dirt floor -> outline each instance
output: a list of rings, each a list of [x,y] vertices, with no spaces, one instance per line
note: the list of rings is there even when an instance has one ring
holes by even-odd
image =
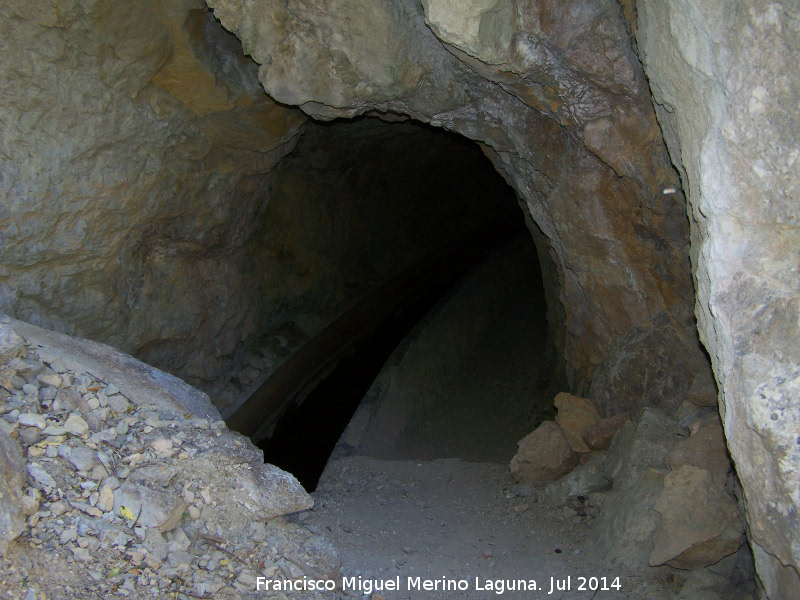
[[[316,508],[297,517],[307,528],[329,538],[341,553],[346,594],[377,599],[467,598],[475,600],[494,598],[654,598],[644,594],[641,582],[611,570],[586,542],[595,511],[582,500],[555,509],[538,503],[532,488],[515,484],[507,465],[516,451],[516,441],[529,433],[552,405],[553,390],[549,386],[545,356],[546,328],[542,311],[530,311],[531,298],[523,297],[488,328],[463,362],[460,369],[436,399],[427,398],[399,431],[382,432],[396,441],[367,456],[351,446],[339,448],[325,470],[315,493]]]

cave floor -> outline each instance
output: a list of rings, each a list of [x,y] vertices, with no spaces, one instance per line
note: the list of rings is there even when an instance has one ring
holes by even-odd
[[[548,410],[554,396],[546,384],[546,365],[531,369],[541,358],[546,335],[543,321],[519,318],[527,312],[512,310],[488,332],[466,361],[443,398],[411,419],[411,426],[395,437],[401,442],[379,456],[333,454],[314,495],[316,507],[297,517],[312,531],[330,538],[341,554],[343,576],[350,579],[348,596],[387,600],[419,598],[498,598],[496,580],[536,580],[537,591],[503,592],[503,598],[654,598],[641,592],[641,583],[613,572],[592,549],[587,537],[593,517],[580,501],[556,509],[537,503],[528,486],[519,486],[512,478],[507,464],[517,449],[515,441],[527,434]],[[605,577],[609,588],[618,575],[622,591],[579,591],[580,577]],[[372,581],[399,581],[399,590],[362,588],[353,590],[354,583]],[[409,577],[439,581],[439,591],[409,589]],[[466,580],[466,591],[442,591],[443,580]],[[571,576],[569,592],[550,589]]]

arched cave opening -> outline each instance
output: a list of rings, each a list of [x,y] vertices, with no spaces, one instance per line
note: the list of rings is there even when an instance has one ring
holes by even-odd
[[[333,509],[313,516],[349,554],[341,572],[452,568],[485,560],[511,578],[543,553],[563,553],[544,537],[591,526],[581,550],[597,552],[596,573],[610,564],[690,598],[703,594],[751,598],[753,551],[765,598],[797,596],[796,472],[797,276],[787,224],[795,218],[792,171],[795,162],[796,90],[779,76],[797,48],[788,24],[793,13],[745,1],[742,12],[652,2],[502,3],[470,15],[442,0],[373,3],[365,15],[359,3],[269,3],[272,18],[263,18],[262,3],[102,0],[55,10],[3,5],[0,76],[5,112],[0,169],[0,309],[19,320],[113,345],[208,392],[191,397],[258,440],[292,404],[312,408],[311,391],[355,379],[341,370],[365,352],[381,373],[363,377],[354,399],[369,387],[339,445],[335,484],[315,493],[359,524],[340,527]],[[525,382],[529,396],[552,380],[597,408],[597,423],[630,418],[601,451],[559,437],[566,461],[546,479],[512,483],[504,444],[494,445],[488,467],[450,463],[424,442],[448,438],[448,455],[481,461],[469,439],[486,435],[455,413],[445,383],[483,378],[482,362],[462,349],[481,345],[498,318],[522,314],[495,300],[516,286],[485,284],[521,264],[508,218],[521,215],[535,244],[544,293],[528,312],[547,317],[547,376]],[[555,409],[512,413],[520,432],[486,418],[474,420],[511,444]],[[393,537],[393,550],[379,555],[347,538],[362,521]],[[252,450],[246,439],[197,426],[192,437]],[[410,524],[428,507],[424,522],[394,533],[395,511]],[[572,483],[600,485],[577,504]],[[450,565],[432,559],[431,548],[452,550]],[[470,543],[492,538],[503,554]],[[543,424],[566,439],[566,422]],[[498,173],[513,187],[496,197]],[[58,461],[40,447],[27,457]],[[406,452],[391,468],[379,462]],[[445,521],[435,512],[450,500]],[[206,526],[205,516],[183,527]]]
[[[238,401],[227,412],[229,426],[251,436],[265,452],[265,460],[293,473],[310,491],[314,489],[330,454],[371,385],[401,341],[436,304],[452,293],[452,287],[488,261],[485,271],[513,271],[495,280],[486,279],[466,302],[479,308],[463,317],[484,323],[474,328],[503,328],[498,300],[487,301],[486,297],[499,296],[507,310],[514,295],[515,307],[533,337],[523,340],[521,330],[516,337],[516,345],[537,345],[533,363],[518,367],[534,374],[528,387],[546,388],[553,378],[544,364],[555,364],[552,344],[547,342],[544,292],[536,251],[515,194],[474,143],[442,130],[394,117],[393,122],[371,118],[310,125],[295,151],[284,159],[275,197],[264,219],[279,221],[284,230],[311,230],[321,226],[309,207],[340,213],[328,224],[336,230],[303,239],[307,253],[324,252],[323,259],[306,270],[307,294],[275,315],[279,341],[259,357],[278,363],[269,375],[239,392]],[[501,438],[506,448],[494,457],[500,462],[508,462],[513,454],[508,449],[537,423],[533,415],[549,402],[531,395],[506,408],[498,397],[495,409],[485,406],[484,412],[516,411],[502,427],[493,427],[495,446]],[[405,448],[408,452],[477,459],[466,451],[442,445],[438,450]],[[492,349],[499,362],[510,362],[518,348],[501,347]],[[453,335],[436,343],[474,346],[478,341]],[[395,422],[389,436],[412,424]],[[488,415],[472,414],[475,423]],[[321,330],[315,321],[327,319]],[[515,251],[502,250],[513,243]],[[333,233],[336,239],[320,239]]]

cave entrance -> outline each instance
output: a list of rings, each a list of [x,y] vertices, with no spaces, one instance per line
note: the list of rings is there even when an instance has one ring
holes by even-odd
[[[440,300],[440,311],[475,270],[525,271],[531,276],[525,285],[507,278],[469,286],[473,298],[459,299],[465,330],[444,331],[442,339],[426,341],[453,349],[445,352],[466,360],[469,352],[460,347],[478,342],[472,337],[496,326],[501,313],[511,310],[509,295],[523,289],[532,305],[526,308],[537,315],[537,347],[546,348],[545,308],[537,255],[514,193],[474,143],[441,130],[412,122],[387,123],[377,118],[309,125],[296,150],[282,162],[278,185],[266,217],[265,240],[272,234],[296,252],[286,269],[303,290],[295,290],[276,307],[271,317],[273,328],[288,325],[303,332],[295,345],[283,336],[284,355],[268,377],[226,416],[230,427],[250,436],[265,451],[265,460],[293,473],[311,491],[347,424],[397,346]],[[405,444],[405,452],[417,446],[422,458],[437,453],[432,444],[411,446],[401,440],[409,428],[429,410],[436,410],[441,423],[460,423],[466,427],[463,410],[459,418],[449,420],[444,413],[459,407],[447,403],[430,405],[431,398],[403,413],[410,420],[389,419],[387,434],[395,443],[393,452]],[[532,412],[515,405],[510,419],[517,425],[507,432],[498,423],[497,436],[504,437],[507,447],[528,431]],[[510,239],[524,246],[525,266],[502,266]],[[514,355],[503,355],[499,337],[492,353],[498,366],[514,363]],[[376,454],[374,439],[380,432],[365,432],[362,451]],[[437,374],[438,380],[418,384],[439,390],[444,384],[444,373]],[[457,449],[442,449],[443,455],[476,458]],[[392,398],[381,400],[381,413],[394,411]],[[505,299],[505,306],[486,300],[494,295]],[[447,355],[448,369],[454,369],[456,359]],[[513,311],[524,311],[518,300]],[[503,411],[503,402],[497,402],[497,413]]]

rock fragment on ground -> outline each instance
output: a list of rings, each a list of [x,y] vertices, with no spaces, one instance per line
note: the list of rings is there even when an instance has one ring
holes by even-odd
[[[582,436],[588,447],[593,450],[603,450],[609,446],[614,436],[630,418],[627,414],[621,414],[599,420],[587,426],[582,432]]]
[[[555,480],[570,472],[579,463],[579,456],[570,445],[564,433],[559,425],[552,421],[546,421],[518,443],[519,449],[517,453],[512,459],[510,466],[512,474],[517,481],[521,483],[539,486]]]
[[[575,452],[584,453],[588,452],[592,449],[587,444],[583,437],[584,430],[601,420],[602,416],[594,403],[590,400],[562,392],[555,397],[554,403],[558,411],[555,421],[562,429],[570,445]]]
[[[653,508],[660,514],[661,522],[654,537],[654,548],[649,560],[652,567],[665,564],[682,569],[694,569],[710,565],[735,552],[743,541],[744,527],[734,499],[715,483],[707,470],[690,465],[683,465],[665,477],[662,492]]]

